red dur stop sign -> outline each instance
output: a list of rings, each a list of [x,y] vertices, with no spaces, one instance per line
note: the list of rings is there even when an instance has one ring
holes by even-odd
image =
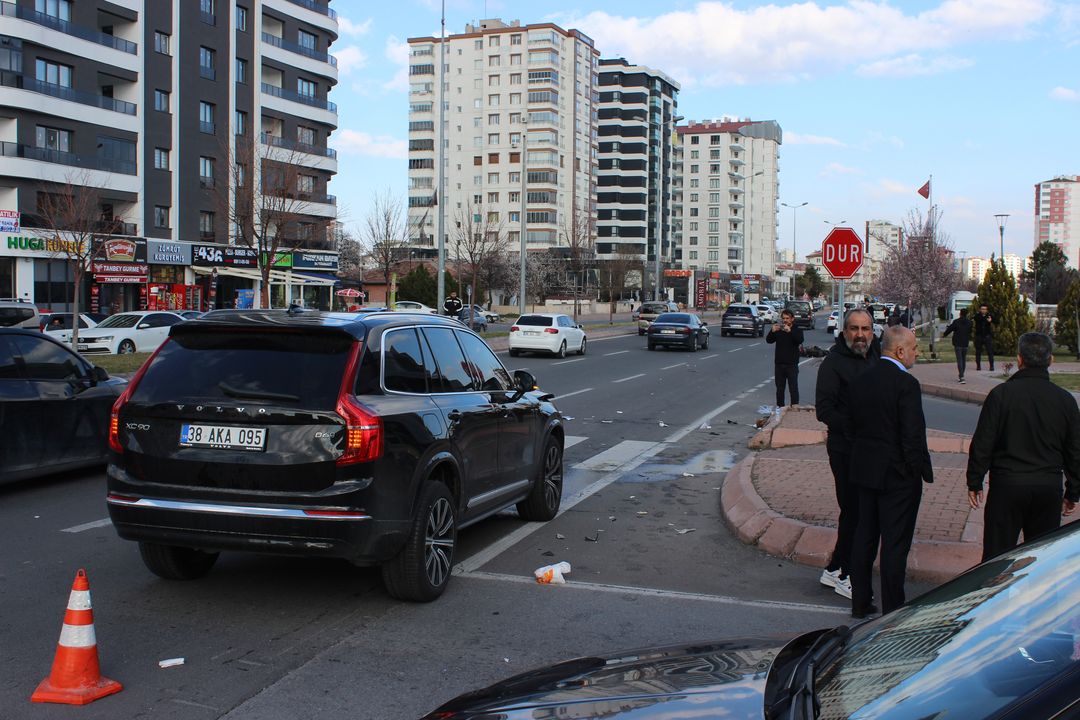
[[[822,263],[824,267],[834,279],[850,279],[861,267],[863,263],[863,247],[862,240],[853,229],[845,227],[836,227],[829,234],[822,243]]]

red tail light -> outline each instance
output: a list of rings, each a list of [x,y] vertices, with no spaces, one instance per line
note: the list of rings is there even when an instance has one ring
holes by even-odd
[[[383,449],[383,431],[381,419],[357,401],[352,391],[363,345],[356,343],[347,364],[339,393],[336,411],[346,424],[346,444],[344,452],[336,461],[339,466],[371,461],[381,457]]]
[[[517,332],[519,331],[519,327],[515,325],[510,328],[510,332]]]
[[[167,338],[142,365],[129,382],[123,393],[116,400],[111,410],[108,439],[109,448],[116,453],[123,453],[123,448],[118,438],[119,422],[119,414],[124,405],[128,402],[131,396],[150,365],[161,350],[171,339]]]
[[[554,334],[558,334],[559,330],[556,328],[546,328],[545,331],[547,333]]]
[[[690,332],[689,328],[678,328],[677,331],[680,334],[689,334]]]

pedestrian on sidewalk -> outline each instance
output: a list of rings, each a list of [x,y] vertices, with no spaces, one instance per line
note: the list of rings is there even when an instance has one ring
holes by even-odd
[[[816,418],[828,427],[826,447],[833,476],[837,503],[840,510],[837,525],[837,540],[829,562],[820,578],[821,584],[834,588],[836,593],[851,599],[851,585],[848,575],[851,564],[851,551],[858,520],[858,493],[849,484],[853,432],[849,409],[848,394],[850,383],[876,361],[880,356],[880,347],[874,336],[872,315],[864,308],[854,308],[844,313],[842,331],[819,367],[816,386]]]
[[[953,335],[952,342],[955,351],[960,385],[965,383],[964,376],[966,365],[966,356],[972,329],[972,321],[967,317],[968,309],[963,307],[960,311],[960,317],[952,321],[944,332],[944,336]]]
[[[927,443],[920,383],[909,372],[918,355],[917,340],[912,330],[895,326],[885,330],[879,360],[851,383],[849,403],[854,435],[851,459],[851,484],[856,487],[859,501],[858,522],[853,547],[850,575],[852,591],[852,617],[861,618],[878,611],[872,604],[872,573],[880,542],[881,553],[880,572],[882,613],[889,613],[904,603],[907,560],[913,539],[923,482],[933,483],[933,471]]]
[[[449,296],[444,300],[443,309],[445,315],[453,317],[457,317],[461,310],[463,305],[456,292],[451,292]]]
[[[974,317],[974,341],[976,370],[981,372],[981,354],[985,350],[990,373],[994,371],[994,351],[992,318],[986,303],[981,303]]]
[[[785,403],[785,383],[793,406],[799,403],[798,373],[799,363],[799,349],[805,340],[802,329],[794,327],[794,313],[786,308],[781,312],[780,323],[774,323],[766,337],[766,342],[776,345],[774,357],[774,367],[777,407],[782,407]]]
[[[1018,342],[1017,372],[987,394],[970,446],[966,475],[970,508],[978,509],[982,500],[984,475],[989,472],[990,489],[987,494],[984,516],[983,561],[1017,546],[1020,531],[1027,542],[1060,526],[1060,516],[1073,514],[1080,497],[1080,410],[1071,393],[1051,382],[1047,371],[1053,360],[1051,339],[1043,333],[1031,332],[1023,334]]]

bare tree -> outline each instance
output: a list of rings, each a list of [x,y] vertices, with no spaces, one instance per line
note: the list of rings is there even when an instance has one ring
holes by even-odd
[[[560,268],[564,261],[550,250],[541,250],[526,253],[526,295],[534,300],[533,304],[546,298],[546,290],[552,286]]]
[[[103,216],[101,189],[95,185],[89,171],[81,171],[65,176],[66,185],[54,184],[43,184],[38,193],[38,221],[47,234],[45,242],[54,259],[65,261],[71,269],[74,283],[72,309],[73,316],[71,346],[77,348],[79,328],[80,301],[86,273],[92,270],[92,263],[100,257],[103,248],[102,237],[114,234],[122,225],[122,219]]]
[[[257,250],[262,289],[260,301],[261,307],[269,307],[271,270],[279,257],[302,247],[317,246],[326,237],[329,219],[314,215],[315,205],[331,199],[316,192],[317,177],[305,164],[305,154],[280,142],[253,142],[243,136],[235,136],[235,145],[226,142],[221,145],[221,156],[227,164],[226,183],[220,184],[215,181],[209,190],[216,206],[227,218],[229,230],[236,244]]]
[[[604,261],[598,268],[601,286],[608,296],[609,302],[609,322],[613,321],[616,303],[624,294],[632,275],[639,275],[643,270],[643,265],[640,253],[634,251],[634,245],[617,245],[615,249],[615,255],[612,259]]]
[[[374,195],[361,229],[362,241],[375,266],[381,273],[389,294],[391,276],[396,264],[407,257],[407,249],[409,241],[407,222],[402,202],[387,189]]]
[[[480,278],[482,286],[486,288],[489,294],[489,301],[495,301],[493,296],[497,293],[503,297],[513,294],[518,289],[520,276],[519,272],[520,268],[516,259],[516,254],[512,254],[508,248],[500,252],[492,254],[480,268]]]
[[[563,245],[566,249],[568,269],[572,277],[575,323],[580,310],[580,298],[579,287],[583,289],[587,285],[586,271],[591,268],[595,254],[595,227],[592,215],[582,210],[574,209],[568,217],[564,217],[560,230]]]
[[[470,307],[479,300],[477,293],[477,282],[482,274],[482,269],[492,258],[504,253],[508,247],[508,235],[497,212],[484,212],[482,208],[469,202],[464,209],[458,211],[455,227],[456,252],[470,267]]]

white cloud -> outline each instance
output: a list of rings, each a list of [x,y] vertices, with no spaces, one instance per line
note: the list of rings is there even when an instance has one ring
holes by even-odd
[[[823,176],[838,175],[862,175],[863,173],[862,169],[846,166],[836,162],[832,162],[827,165],[821,173]]]
[[[910,77],[934,75],[965,69],[974,65],[974,61],[964,58],[945,56],[926,58],[916,52],[904,56],[876,61],[862,65],[856,69],[857,74],[867,77]]]
[[[366,35],[370,30],[373,23],[373,18],[369,18],[359,23],[352,21],[342,15],[338,15],[338,26],[341,34],[346,35],[357,36]]]
[[[883,178],[874,186],[874,190],[878,196],[903,195],[916,195],[919,186],[914,186],[910,183],[901,182]]]
[[[392,34],[386,39],[384,53],[386,58],[399,67],[392,79],[383,84],[383,89],[394,91],[408,91],[409,51],[408,43],[399,39]]]
[[[846,147],[845,143],[831,137],[791,132],[784,132],[783,137],[784,143],[790,145],[824,145],[840,147]]]
[[[1076,101],[1080,100],[1080,93],[1079,91],[1061,86],[1057,86],[1050,91],[1049,96],[1051,99],[1063,101]]]
[[[348,129],[337,130],[332,136],[330,144],[341,153],[355,155],[395,159],[408,159],[407,141],[386,135],[375,136],[365,132]]]
[[[653,17],[622,16],[600,11],[579,15],[562,14],[556,19],[565,26],[578,28],[593,37],[606,56],[624,56],[646,65],[663,68],[674,77],[688,80],[684,84],[722,85],[793,81],[850,67],[863,66],[919,53],[938,52],[954,46],[991,41],[1000,42],[1022,37],[1053,12],[1052,0],[947,0],[924,12],[911,13],[882,1],[851,0],[841,5],[820,5],[814,0],[781,6],[774,3],[746,9],[714,0],[702,0],[687,10],[672,11]],[[951,57],[930,61],[942,72],[962,61]]]
[[[347,75],[366,66],[368,61],[366,54],[358,46],[348,46],[339,50],[335,50],[334,55],[337,59],[339,71],[341,75]]]

